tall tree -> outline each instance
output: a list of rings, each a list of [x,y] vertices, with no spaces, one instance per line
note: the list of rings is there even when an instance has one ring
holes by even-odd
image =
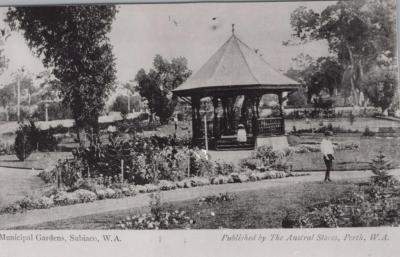
[[[116,12],[116,7],[112,5],[77,5],[75,6],[31,7],[22,7],[10,8],[7,13],[7,20],[13,30],[21,30],[30,47],[37,56],[41,58],[44,66],[51,69],[53,75],[61,82],[60,92],[64,104],[71,108],[77,127],[81,133],[83,129],[92,128],[96,133],[98,129],[98,118],[105,104],[105,99],[115,80],[115,64],[111,46],[107,35],[111,28]]]
[[[342,85],[349,87],[354,102],[358,102],[358,96],[355,89],[365,90],[362,83],[364,74],[373,68],[379,56],[384,56],[389,59],[394,57],[396,53],[395,49],[396,25],[396,12],[394,0],[355,0],[353,1],[341,1],[329,6],[320,13],[317,13],[310,9],[303,7],[296,9],[291,16],[291,25],[294,31],[293,36],[303,42],[307,42],[311,40],[327,40],[331,52],[336,55],[344,71]]]
[[[166,123],[171,116],[177,103],[177,99],[173,96],[171,91],[184,82],[192,73],[187,67],[187,60],[183,57],[174,58],[170,62],[159,55],[156,55],[153,61],[153,67],[148,73],[143,69],[139,70],[135,78],[138,84],[137,88],[142,97],[147,99],[150,112],[157,115],[162,123]]]
[[[48,100],[56,102],[58,102],[61,100],[60,97],[61,86],[62,86],[59,80],[54,77],[49,71],[43,71],[45,72],[40,72],[36,77],[36,81],[39,85],[38,89],[37,94],[38,101],[43,101]]]
[[[0,88],[0,103],[3,108],[4,108],[6,115],[6,119],[8,122],[9,118],[9,112],[8,108],[12,101],[12,96],[13,98],[12,91],[9,87],[5,86],[2,87],[4,88]],[[2,74],[8,63],[8,59],[5,57],[4,52],[4,45],[6,40],[9,36],[9,33],[5,28],[0,30],[0,74]]]
[[[316,60],[306,55],[300,54],[299,56],[293,59],[297,67],[292,67],[287,71],[286,75],[293,79],[298,81],[305,86],[305,90],[307,94],[307,99],[310,103],[311,98],[320,94],[320,92],[324,90],[332,96],[336,91],[341,89],[341,81],[343,70],[341,66],[338,62],[336,58],[331,56],[327,57],[321,57]]]
[[[381,107],[382,111],[384,112],[391,106],[393,97],[394,97],[397,83],[397,74],[396,70],[391,70],[390,68],[382,67],[376,67],[364,76],[362,81],[365,86],[366,90],[365,89],[366,94],[372,103],[376,106]]]
[[[6,86],[0,89],[0,105],[4,108],[6,115],[6,121],[9,121],[9,110],[14,98],[13,90],[12,87],[8,86]]]

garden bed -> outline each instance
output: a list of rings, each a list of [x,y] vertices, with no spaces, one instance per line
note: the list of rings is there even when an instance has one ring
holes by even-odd
[[[398,182],[389,186],[382,186],[372,182],[368,183],[359,183],[354,191],[344,197],[338,197],[305,206],[304,210],[292,209],[288,211],[283,221],[283,227],[288,228],[315,228],[360,227],[383,226],[399,226],[400,220],[400,185]]]
[[[110,187],[94,188],[91,180],[82,181],[79,189],[69,192],[52,187],[39,191],[0,209],[0,214],[16,213],[36,209],[45,209],[58,206],[71,205],[81,203],[92,202],[96,200],[111,199],[134,196],[138,194],[173,190],[175,189],[197,187],[208,185],[217,185],[231,183],[239,183],[252,182],[269,179],[277,179],[281,178],[308,175],[306,174],[299,174],[287,173],[280,171],[268,171],[264,172],[252,172],[239,174],[235,173],[228,175],[221,175],[209,178],[199,177],[194,177],[175,182],[163,180],[155,184],[135,185],[123,184],[114,184]]]
[[[239,229],[266,228],[280,228],[282,225],[282,219],[286,214],[287,210],[292,208],[299,209],[304,209],[306,205],[317,202],[328,200],[336,196],[340,197],[348,194],[357,188],[352,181],[342,181],[331,183],[312,182],[289,184],[285,186],[227,194],[223,194],[233,199],[225,200],[216,201],[210,200],[220,195],[212,195],[191,200],[169,203],[161,203],[161,212],[167,212],[171,213],[178,211],[179,214],[184,212],[183,216],[188,217],[194,221],[189,227],[193,229],[218,229],[222,228]],[[16,229],[121,229],[120,225],[122,221],[151,213],[151,206],[97,214],[27,226],[19,227]],[[168,229],[181,229],[181,226],[172,226]]]
[[[336,135],[331,139],[335,142],[350,146],[354,144],[359,146],[352,149],[340,150],[341,151],[335,150],[335,159],[333,169],[334,171],[349,170],[364,170],[369,169],[369,165],[370,161],[377,153],[381,151],[388,157],[394,161],[394,165],[396,166],[400,165],[400,150],[400,140],[396,138],[386,138],[364,137],[355,136],[353,137],[347,137],[340,135]],[[310,151],[301,153],[294,153],[289,161],[293,164],[293,171],[322,171],[326,168],[318,148],[323,136],[321,134],[320,138],[308,136],[301,136],[299,137],[289,136],[289,143],[294,142],[293,145],[296,145],[313,142],[316,150],[314,153]]]

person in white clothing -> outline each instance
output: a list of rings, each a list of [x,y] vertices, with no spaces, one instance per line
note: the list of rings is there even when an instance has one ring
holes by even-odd
[[[331,141],[331,137],[332,133],[330,131],[326,131],[324,135],[326,135],[325,136],[321,143],[321,152],[323,155],[324,162],[326,166],[326,170],[325,177],[324,181],[331,181],[330,177],[330,173],[332,170],[333,163],[334,157],[334,152],[333,145]]]
[[[247,142],[247,134],[245,128],[243,124],[239,124],[237,134],[237,140],[239,144],[243,144]]]

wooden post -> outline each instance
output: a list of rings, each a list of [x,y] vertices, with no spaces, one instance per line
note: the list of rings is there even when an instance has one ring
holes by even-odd
[[[190,176],[190,157],[189,155],[188,160],[187,174],[188,179]]]
[[[281,134],[285,134],[285,125],[283,109],[283,97],[282,92],[279,92],[278,95],[279,104],[281,120]]]
[[[48,104],[46,101],[45,106],[45,120],[47,123],[49,119],[48,116]]]
[[[20,111],[21,95],[21,78],[22,74],[18,74],[17,77],[17,118],[19,123],[21,119],[20,116]]]
[[[57,188],[60,189],[61,185],[61,173],[60,169],[57,169],[56,175],[57,179]],[[69,170],[69,165],[67,160],[66,165],[66,169]]]
[[[191,98],[192,120],[192,141],[193,145],[195,143],[195,139],[197,135],[196,130],[196,119],[195,102],[195,98],[193,95]]]
[[[205,148],[207,152],[208,150],[208,137],[207,133],[208,135],[207,130],[207,113],[205,113],[204,116],[204,129],[205,133],[204,131],[205,141]]]
[[[217,140],[219,137],[219,133],[218,116],[218,97],[214,96],[212,100],[213,104],[213,136],[215,141],[214,146],[215,148],[216,146]]]
[[[124,161],[125,160],[121,159],[121,182],[125,181],[124,180]]]

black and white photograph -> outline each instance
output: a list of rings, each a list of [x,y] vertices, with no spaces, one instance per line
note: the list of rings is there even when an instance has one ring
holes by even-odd
[[[0,240],[31,240],[30,236],[19,236],[18,231],[53,230],[99,230],[116,231],[161,230],[292,229],[296,231],[315,228],[398,227],[400,220],[400,112],[396,0],[154,3],[128,4],[20,5],[0,7],[0,229],[17,231],[11,235],[0,233]],[[349,234],[338,238],[314,234],[309,238],[292,235],[288,240],[388,240],[381,234],[364,238]],[[37,235],[32,240],[71,241],[95,241],[99,238],[81,235],[45,238]],[[251,235],[226,233],[220,241],[251,241]]]

